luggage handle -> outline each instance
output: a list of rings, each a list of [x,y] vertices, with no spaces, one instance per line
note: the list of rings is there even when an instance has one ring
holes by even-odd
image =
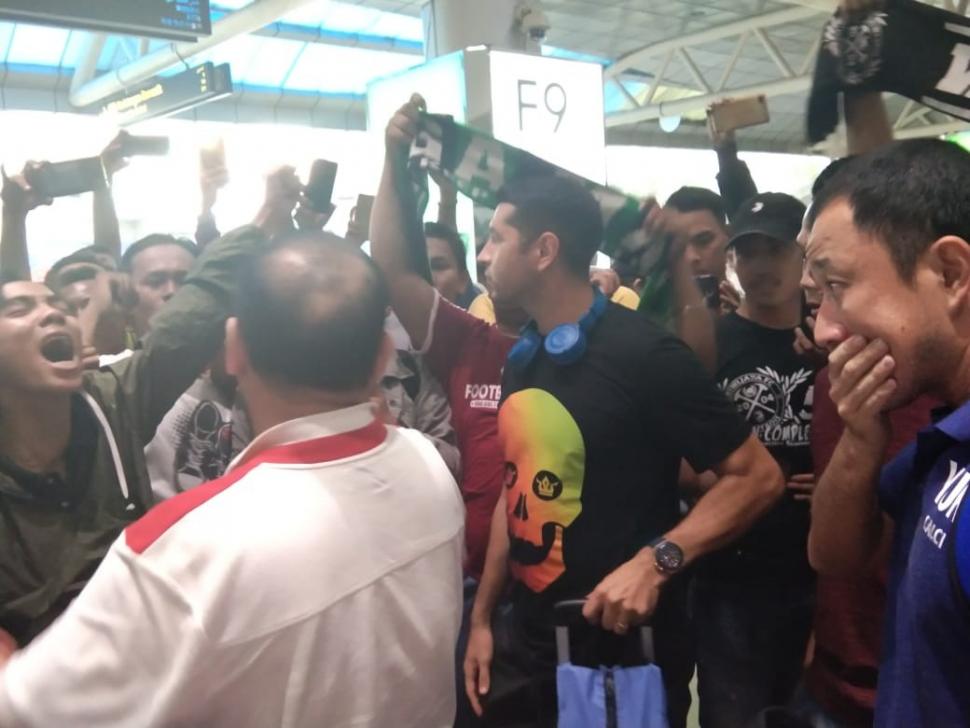
[[[585,603],[584,599],[562,600],[554,604],[553,610],[555,622],[555,630],[558,664],[568,663],[570,659],[569,626],[585,623],[582,612]],[[642,653],[648,664],[655,664],[655,656],[652,626],[648,622],[639,627]]]

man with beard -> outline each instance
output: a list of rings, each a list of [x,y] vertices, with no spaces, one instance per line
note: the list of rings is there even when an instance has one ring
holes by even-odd
[[[490,237],[481,254],[496,305],[520,306],[533,319],[506,360],[498,422],[505,463],[504,496],[494,514],[484,574],[475,602],[465,668],[466,692],[487,725],[556,725],[555,651],[552,607],[558,600],[587,597],[584,615],[595,627],[577,638],[575,657],[613,665],[639,651],[635,627],[653,614],[658,661],[665,673],[671,725],[684,725],[689,699],[690,662],[681,572],[687,564],[743,533],[782,493],[780,469],[683,343],[636,313],[610,302],[590,285],[588,269],[603,236],[601,211],[590,193],[578,182],[555,175],[512,181],[504,191],[491,223]],[[714,469],[720,480],[680,524],[677,476],[682,456],[701,470]],[[404,152],[417,132],[417,107],[403,108],[388,127],[388,146]],[[491,622],[510,570],[513,577],[510,612]],[[586,648],[600,627],[614,633],[594,656]]]

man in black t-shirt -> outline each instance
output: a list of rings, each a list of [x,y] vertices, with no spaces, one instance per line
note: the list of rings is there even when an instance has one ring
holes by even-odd
[[[736,538],[773,505],[783,490],[780,469],[683,343],[638,315],[596,297],[588,281],[588,267],[603,234],[601,215],[593,198],[577,181],[543,176],[508,185],[492,220],[489,239],[481,254],[495,301],[520,305],[534,320],[506,366],[498,425],[507,463],[504,497],[496,509],[484,574],[475,604],[465,670],[468,695],[478,709],[484,703],[485,725],[555,726],[556,702],[552,605],[562,598],[584,598],[590,636],[613,633],[592,660],[609,664],[624,660],[636,640],[636,626],[653,614],[658,660],[666,676],[671,726],[682,726],[686,719],[690,665],[678,659],[689,641],[679,573],[701,555]],[[702,469],[713,469],[721,479],[679,525],[677,475],[681,457]],[[491,622],[510,569],[512,578],[511,612]],[[413,115],[406,106],[392,124],[404,141],[413,135]],[[582,662],[583,644],[572,656]]]
[[[814,575],[808,563],[806,544],[809,525],[809,496],[813,480],[809,440],[815,370],[812,362],[794,352],[794,329],[803,317],[800,283],[802,252],[796,240],[806,208],[797,199],[783,194],[759,194],[742,205],[735,220],[729,245],[735,251],[737,272],[746,296],[738,311],[721,317],[716,326],[718,353],[717,382],[779,464],[790,486],[781,501],[740,539],[698,561],[690,602],[696,632],[701,723],[707,728],[746,726],[767,706],[787,704],[799,680],[812,620]]]

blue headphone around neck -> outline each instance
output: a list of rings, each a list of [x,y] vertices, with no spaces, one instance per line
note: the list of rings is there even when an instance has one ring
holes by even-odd
[[[519,339],[509,352],[507,361],[517,371],[524,371],[533,360],[542,346],[551,360],[561,366],[573,364],[582,358],[587,348],[587,337],[606,311],[608,300],[597,287],[593,287],[594,297],[591,307],[577,322],[559,325],[544,337],[539,333],[535,321],[530,321],[522,331]]]

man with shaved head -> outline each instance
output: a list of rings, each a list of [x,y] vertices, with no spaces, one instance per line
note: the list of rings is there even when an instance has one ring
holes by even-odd
[[[235,317],[226,322],[226,370],[238,379],[256,437],[222,477],[162,503],[118,538],[82,595],[50,630],[11,660],[0,676],[0,726],[172,726],[394,726],[432,728],[450,727],[455,709],[453,653],[461,612],[461,566],[464,512],[455,482],[432,444],[417,432],[385,426],[369,404],[394,350],[383,328],[389,293],[380,272],[364,254],[349,246],[308,236],[286,241],[243,267]]]

